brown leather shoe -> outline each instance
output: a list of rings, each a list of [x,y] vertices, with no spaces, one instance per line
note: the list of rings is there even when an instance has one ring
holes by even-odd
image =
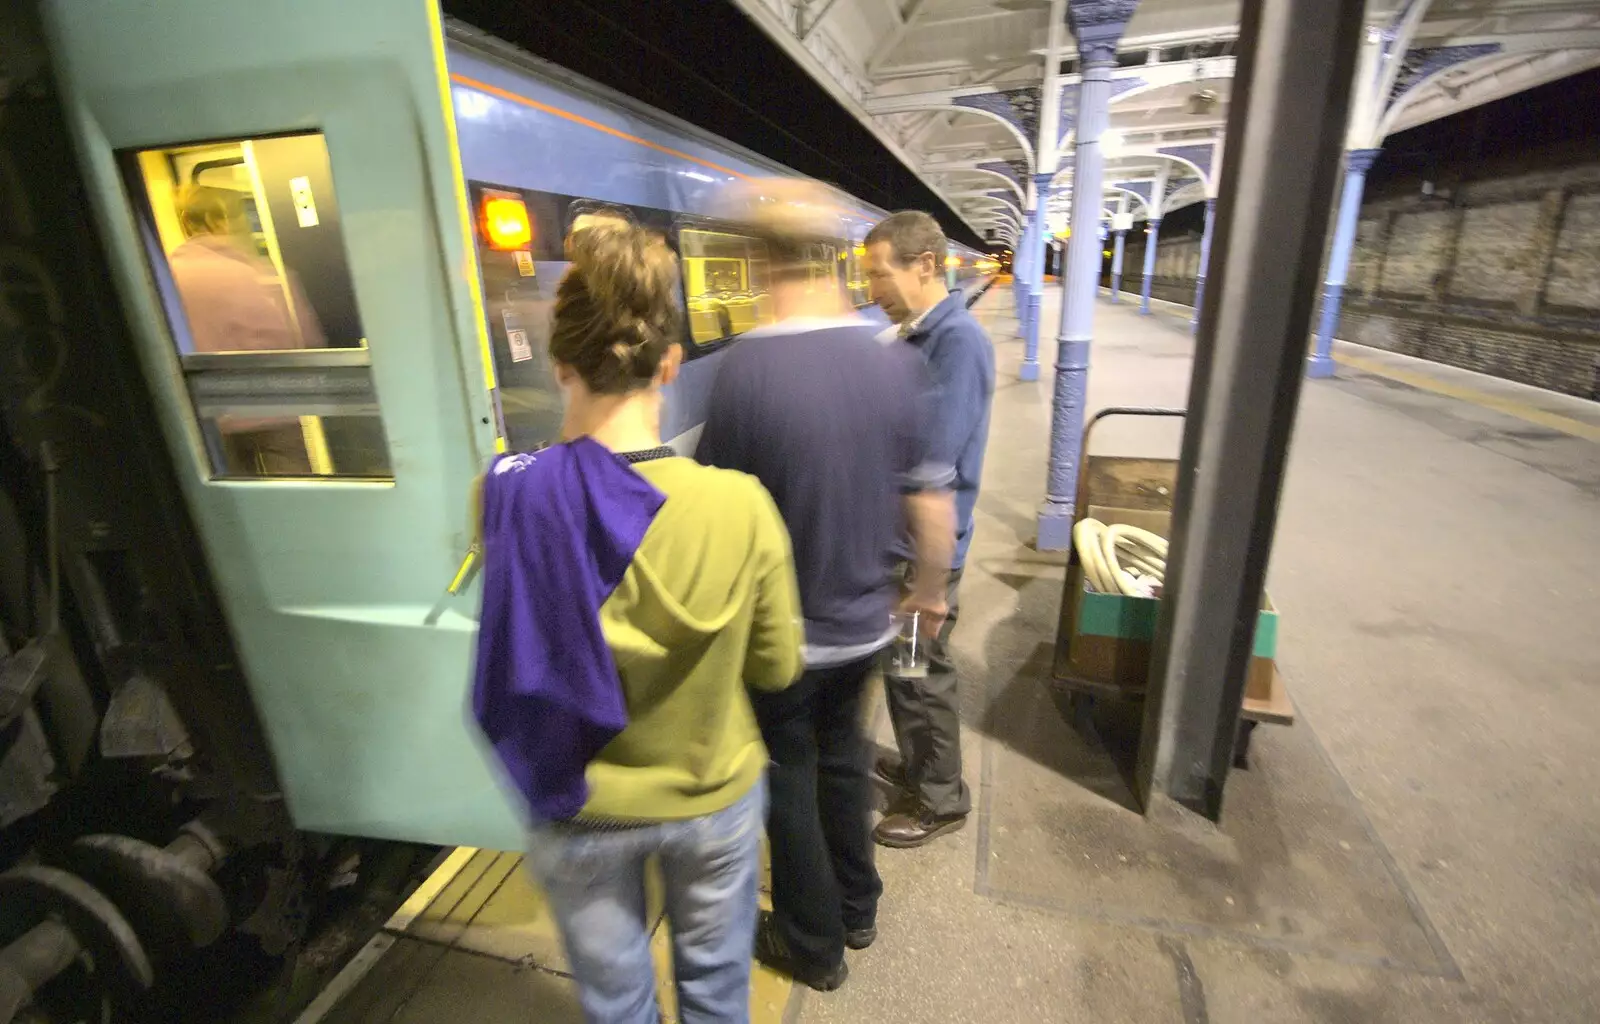
[[[909,790],[910,788],[903,761],[893,754],[885,754],[875,758],[873,767],[874,773],[880,780],[899,790]]]
[[[885,816],[873,830],[873,839],[880,845],[892,848],[913,848],[922,846],[941,836],[960,830],[966,823],[967,815],[936,816],[925,810],[898,812]]]

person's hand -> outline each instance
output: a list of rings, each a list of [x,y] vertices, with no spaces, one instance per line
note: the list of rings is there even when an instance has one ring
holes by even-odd
[[[914,588],[900,603],[899,612],[903,615],[917,614],[919,631],[925,640],[935,639],[949,613],[948,604],[942,592],[930,595],[919,594]]]

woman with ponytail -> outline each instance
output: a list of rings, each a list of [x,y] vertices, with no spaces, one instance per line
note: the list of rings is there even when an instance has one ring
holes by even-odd
[[[772,692],[787,687],[800,672],[802,629],[788,535],[771,499],[755,478],[678,457],[660,438],[662,387],[674,379],[681,361],[677,263],[662,241],[629,224],[610,222],[576,233],[570,241],[571,266],[557,291],[548,349],[565,402],[563,443],[537,453],[499,456],[482,480],[480,505],[486,571],[473,712],[530,818],[529,866],[549,897],[589,1021],[613,1024],[658,1021],[645,892],[645,863],[656,856],[661,866],[681,1021],[747,1021],[767,760],[745,687]]]

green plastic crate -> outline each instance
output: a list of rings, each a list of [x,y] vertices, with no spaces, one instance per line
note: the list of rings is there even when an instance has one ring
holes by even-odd
[[[1079,605],[1076,625],[1078,634],[1130,640],[1149,641],[1153,639],[1160,610],[1161,600],[1095,592],[1085,587]],[[1278,626],[1278,614],[1270,599],[1263,595],[1263,608],[1259,614],[1252,652],[1253,657],[1275,660]]]

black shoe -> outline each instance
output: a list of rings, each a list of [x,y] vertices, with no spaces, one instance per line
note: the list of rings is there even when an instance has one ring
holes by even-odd
[[[913,848],[922,846],[941,836],[961,829],[966,823],[967,815],[936,816],[922,809],[915,809],[909,812],[898,812],[885,816],[873,830],[873,839],[880,845],[892,848]]]
[[[762,911],[758,919],[754,952],[755,959],[772,970],[785,974],[817,991],[830,992],[839,988],[848,977],[848,969],[843,959],[833,968],[824,968],[802,963],[794,957],[776,924],[776,920],[770,911]]]
[[[873,771],[879,779],[898,790],[909,791],[910,787],[903,761],[894,755],[881,755],[874,759]]]
[[[847,947],[852,950],[863,950],[871,946],[877,936],[876,926],[870,925],[862,928],[847,930],[845,940]]]

